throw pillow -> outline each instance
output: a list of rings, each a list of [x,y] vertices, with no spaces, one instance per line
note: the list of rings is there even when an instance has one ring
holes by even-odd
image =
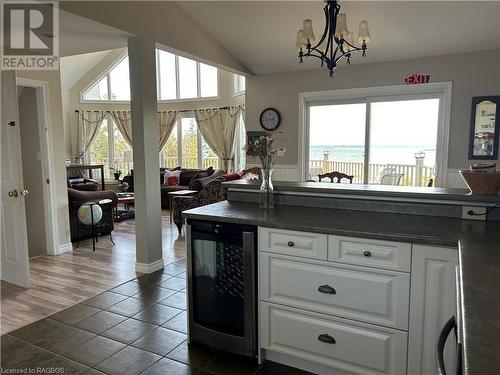
[[[164,181],[163,186],[178,186],[179,184],[179,180],[181,172],[178,170],[165,170],[164,177]]]
[[[223,175],[226,181],[231,181],[240,179],[241,177],[238,173],[232,172],[233,173],[228,173]]]

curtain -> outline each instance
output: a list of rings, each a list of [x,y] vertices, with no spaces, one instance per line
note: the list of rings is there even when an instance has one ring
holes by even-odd
[[[131,116],[130,111],[109,111],[115,123],[123,137],[132,148],[132,133]]]
[[[215,154],[221,158],[223,162],[223,167],[227,172],[230,167],[230,162],[234,160],[235,132],[238,117],[243,108],[239,106],[234,108],[209,109],[205,110],[194,110],[196,122],[201,133],[207,144],[211,147]]]
[[[158,122],[160,130],[159,150],[160,152],[168,140],[169,137],[178,119],[178,113],[175,111],[165,111],[161,112],[158,112]]]
[[[79,111],[77,118],[77,142],[75,160],[77,162],[81,161],[85,154],[88,149],[94,140],[98,133],[99,128],[106,117],[106,112],[102,111]]]

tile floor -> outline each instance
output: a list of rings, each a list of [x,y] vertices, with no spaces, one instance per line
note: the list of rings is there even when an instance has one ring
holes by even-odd
[[[221,352],[201,345],[187,344],[186,339],[187,319],[186,315],[185,264],[182,260],[167,266],[161,271],[132,280],[41,320],[1,336],[1,361],[2,373],[11,373],[15,369],[24,370],[28,373],[100,374],[123,375],[134,374],[189,375],[193,374],[238,375],[304,375],[308,373],[268,361],[260,366],[254,360]]]

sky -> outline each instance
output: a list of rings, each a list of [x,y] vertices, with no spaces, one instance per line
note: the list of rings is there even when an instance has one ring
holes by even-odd
[[[439,99],[423,99],[417,100],[382,102],[371,102],[371,132],[370,137],[372,146],[394,145],[403,146],[426,146],[435,147],[437,138]],[[364,145],[365,135],[366,105],[362,103],[349,104],[311,106],[310,111],[310,146],[327,145]]]

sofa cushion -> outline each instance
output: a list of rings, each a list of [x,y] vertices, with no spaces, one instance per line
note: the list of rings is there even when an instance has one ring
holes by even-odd
[[[166,170],[164,174],[164,181],[163,185],[170,186],[178,186],[179,184],[180,177],[181,171],[177,170],[174,171]]]
[[[179,185],[189,185],[191,181],[196,174],[201,173],[208,172],[210,176],[213,172],[213,167],[210,167],[205,170],[193,169],[181,169],[181,173],[179,181]]]

